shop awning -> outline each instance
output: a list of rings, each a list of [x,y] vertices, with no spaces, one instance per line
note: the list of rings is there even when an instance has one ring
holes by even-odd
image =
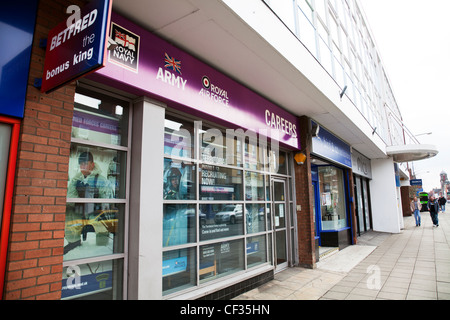
[[[439,153],[436,146],[432,145],[418,144],[410,145],[388,146],[386,149],[387,155],[393,157],[394,161],[399,163],[417,161],[431,158],[435,156]]]

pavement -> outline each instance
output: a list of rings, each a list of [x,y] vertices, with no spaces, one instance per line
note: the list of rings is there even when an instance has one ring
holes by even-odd
[[[233,300],[450,300],[450,206],[445,213],[439,213],[439,227],[434,227],[428,212],[421,213],[422,220],[421,226],[416,227],[414,217],[404,217],[404,229],[398,234],[385,233],[370,231],[359,237],[357,244],[326,256],[319,261],[316,269],[298,268],[290,268],[276,274],[273,280],[257,288],[238,296]]]

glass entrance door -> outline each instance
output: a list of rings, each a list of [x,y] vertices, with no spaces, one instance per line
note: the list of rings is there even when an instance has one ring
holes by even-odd
[[[273,218],[274,231],[275,255],[275,266],[277,271],[281,270],[288,267],[288,228],[289,224],[287,210],[286,187],[286,181],[282,180],[276,180],[272,180],[273,192],[273,200],[272,204],[273,208],[272,212],[274,213]]]

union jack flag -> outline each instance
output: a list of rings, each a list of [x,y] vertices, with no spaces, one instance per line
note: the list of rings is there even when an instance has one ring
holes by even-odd
[[[166,68],[179,73],[181,76],[181,61],[171,57],[166,53],[165,54],[165,60],[164,58],[165,64],[165,68]]]

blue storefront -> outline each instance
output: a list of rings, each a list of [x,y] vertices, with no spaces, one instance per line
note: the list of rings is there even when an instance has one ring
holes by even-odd
[[[24,110],[30,65],[32,43],[35,27],[37,4],[38,0],[18,0],[3,2],[0,12],[0,38],[4,46],[0,55],[0,299],[2,298],[9,234],[13,191],[20,126],[24,115]]]
[[[352,215],[351,205],[352,203],[351,192],[350,170],[352,166],[351,150],[350,146],[325,129],[312,122],[312,127],[319,128],[312,140],[311,163],[312,180],[314,199],[315,229],[316,246],[323,247],[344,248],[349,245],[353,244],[352,229]]]

